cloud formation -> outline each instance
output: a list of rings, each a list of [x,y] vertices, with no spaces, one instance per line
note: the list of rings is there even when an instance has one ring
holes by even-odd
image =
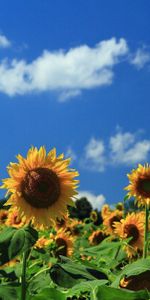
[[[133,55],[130,61],[130,63],[134,65],[137,69],[142,69],[149,61],[150,63],[150,53],[144,49],[137,49],[137,50],[134,56]]]
[[[85,90],[112,84],[114,73],[113,67],[120,62],[121,57],[128,53],[128,47],[125,39],[121,38],[118,42],[114,37],[109,40],[100,41],[96,46],[92,48],[86,45],[82,45],[78,47],[69,49],[68,51],[61,50],[53,52],[45,50],[40,56],[30,63],[28,63],[24,60],[20,60],[14,59],[10,61],[7,59],[2,60],[0,64],[0,92],[4,93],[10,96],[21,95],[33,92],[39,93],[49,91],[57,92],[59,95],[60,101],[64,101],[69,98],[74,97],[80,94],[82,90],[87,89]],[[5,45],[7,44],[5,40]],[[4,45],[4,38],[3,43]]]
[[[99,172],[103,172],[107,166],[114,166],[121,165],[132,166],[138,163],[146,162],[150,153],[150,140],[145,139],[141,140],[137,133],[133,133],[127,132],[123,133],[119,130],[117,133],[109,138],[108,143],[103,143],[105,142],[99,139],[91,138],[87,145],[85,146],[84,153],[84,159],[82,159],[82,166],[83,166],[91,170],[94,170]]]
[[[0,34],[0,48],[7,48],[11,46],[11,42],[8,40],[6,36]]]
[[[83,197],[86,197],[87,199],[91,204],[94,210],[95,209],[101,210],[101,208],[105,202],[105,198],[104,195],[100,194],[101,195],[96,195],[88,191],[79,191],[79,193],[77,197],[79,199]]]

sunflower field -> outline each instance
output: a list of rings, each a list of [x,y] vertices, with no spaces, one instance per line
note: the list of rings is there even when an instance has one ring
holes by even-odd
[[[125,189],[127,193],[124,199],[113,207],[104,204],[100,212],[87,207],[85,199],[78,200],[82,205],[76,206],[79,182],[79,175],[77,171],[69,167],[70,159],[64,159],[63,154],[57,156],[54,148],[48,154],[43,146],[39,149],[32,147],[25,158],[20,155],[17,156],[18,162],[9,164],[7,168],[9,177],[3,180],[1,188],[6,190],[6,196],[0,204],[0,300],[74,300],[122,300],[150,300],[150,263],[149,240],[150,236],[149,229],[150,225],[149,218],[150,190],[150,164],[140,165],[128,174],[129,184]],[[85,208],[83,214],[81,208]]]

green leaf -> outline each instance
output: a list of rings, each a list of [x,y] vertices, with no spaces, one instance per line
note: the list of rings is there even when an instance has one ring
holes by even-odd
[[[22,252],[30,249],[34,244],[38,238],[38,234],[36,230],[29,226],[26,227],[18,229],[14,228],[8,228],[2,231],[0,237],[0,265],[2,265],[12,259],[18,255]]]
[[[17,293],[15,288],[10,286],[5,286],[7,285],[3,286],[1,284],[0,289],[0,300],[10,300],[8,299],[12,300],[16,300],[17,298]]]
[[[4,231],[1,231],[0,236],[0,245],[4,243],[9,243],[14,233],[17,229],[16,228],[8,227],[2,230]]]
[[[115,241],[110,241],[107,239],[106,239],[99,244],[99,245],[87,248],[82,251],[83,254],[92,256],[96,256],[97,260],[98,260],[102,257],[109,257],[109,259],[114,259],[117,249],[122,245],[122,241],[117,242]]]
[[[135,262],[134,262],[130,264],[125,267],[124,268],[120,274],[118,275],[116,279],[112,284],[113,287],[118,287],[119,285],[120,279],[125,276],[127,278],[131,276],[135,276],[143,273],[149,270],[150,270],[150,258],[146,258],[148,259],[140,259]]]
[[[42,290],[44,289],[42,288],[47,288],[51,283],[51,281],[49,276],[50,275],[45,272],[42,273],[38,275],[34,278],[33,278],[29,284],[28,289],[31,294],[34,294],[41,291]]]
[[[58,299],[61,300],[66,300],[66,298],[65,294],[60,291],[57,290],[53,288],[45,288],[47,289],[43,289],[38,295],[32,296],[32,300],[58,300]]]
[[[82,292],[90,292],[90,299],[92,300],[96,299],[94,298],[96,295],[97,287],[99,287],[99,286],[107,284],[109,282],[106,280],[91,280],[93,281],[88,281],[82,282],[78,284],[77,284],[69,290],[67,296],[72,296],[77,295],[75,296],[80,296]]]
[[[99,279],[107,279],[107,276],[102,272],[100,270],[94,269],[89,266],[84,265],[78,262],[72,262],[71,260],[64,258],[66,259],[62,258],[66,261],[65,262],[64,264],[55,264],[50,270],[50,275],[53,281],[57,284],[61,286],[66,288],[70,288],[79,283],[83,281]]]
[[[107,300],[119,300],[123,299],[128,300],[148,300],[150,296],[149,297],[149,293],[145,290],[140,291],[136,292],[126,290],[118,289],[106,286],[101,286],[97,288],[96,297],[95,299],[98,300],[98,299]]]
[[[8,255],[10,260],[19,254],[20,252],[23,248],[25,240],[25,234],[23,229],[19,229],[21,230],[18,230],[14,233],[12,238],[10,242],[10,244],[8,250]]]
[[[128,200],[129,199],[129,195],[127,193],[126,195],[123,199],[124,202]]]

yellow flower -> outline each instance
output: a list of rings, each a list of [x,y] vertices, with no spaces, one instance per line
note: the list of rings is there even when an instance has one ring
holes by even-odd
[[[1,225],[6,223],[6,222],[8,215],[8,210],[2,209],[0,209],[0,223]]]
[[[131,257],[137,254],[137,251],[140,250],[142,251],[143,247],[144,237],[144,217],[143,213],[131,213],[133,214],[128,214],[126,218],[121,220],[120,222],[115,222],[114,227],[115,228],[114,230],[117,235],[122,239],[126,239],[132,237],[132,238],[129,242],[129,244],[124,247],[124,248],[127,253],[128,257]]]
[[[108,204],[104,204],[102,207],[101,211],[101,215],[104,220],[107,216],[108,215],[109,215],[111,211],[109,205]]]
[[[7,221],[6,219],[6,224],[7,226],[11,226],[17,228],[19,228],[25,225],[25,217],[23,217],[21,218],[18,214],[18,213],[17,209],[12,209],[14,210],[10,210],[8,214]]]
[[[73,252],[73,245],[74,241],[73,237],[72,237],[68,234],[64,232],[61,229],[54,238],[53,238],[56,244],[57,248],[55,251],[56,258],[57,257],[59,257],[59,255],[67,256],[71,256]]]
[[[90,219],[94,222],[96,222],[98,218],[97,212],[96,211],[92,211],[90,214]]]
[[[126,187],[125,186],[125,190],[129,191],[128,194],[129,197],[135,197],[137,202],[139,206],[141,205],[150,204],[150,166],[149,164],[145,164],[143,167],[141,164],[139,164],[137,169],[133,169],[130,174],[127,175],[129,179],[130,184]]]
[[[0,209],[0,225],[2,225],[6,223],[7,218],[8,214],[8,210],[2,209]]]
[[[62,217],[64,218],[58,219],[60,218],[56,218],[56,221],[54,225],[56,229],[56,231],[60,229],[65,229],[69,220],[68,214],[67,214]]]
[[[95,231],[89,236],[89,241],[91,245],[97,245],[104,240],[106,236],[104,232],[102,232],[104,231],[99,229]]]
[[[36,248],[42,249],[51,244],[52,240],[52,239],[45,238],[44,236],[43,236],[39,238],[34,246]]]
[[[69,233],[73,236],[79,236],[81,232],[82,227],[83,229],[83,225],[82,221],[80,221],[76,219],[70,219],[69,223],[68,221],[68,225],[65,230],[65,231]]]
[[[121,210],[121,211],[124,210],[124,206],[122,202],[118,202],[116,205],[116,209]]]
[[[122,211],[117,210],[107,213],[106,217],[104,219],[103,224],[105,228],[105,233],[109,235],[109,234],[113,234],[114,232],[114,222],[117,222],[121,220],[122,216]]]
[[[63,160],[63,153],[56,158],[56,150],[53,149],[46,155],[45,147],[40,147],[39,151],[35,146],[28,150],[27,158],[23,158],[21,155],[17,155],[18,163],[11,163],[8,167],[9,178],[3,180],[4,183],[2,187],[8,190],[11,195],[6,204],[17,208],[20,216],[25,216],[27,222],[31,221],[32,224],[36,226],[50,226],[50,223],[57,218],[62,218],[67,210],[67,205],[74,205],[73,198],[77,193],[76,189],[78,181],[73,178],[79,175],[77,172],[69,168],[70,159]]]

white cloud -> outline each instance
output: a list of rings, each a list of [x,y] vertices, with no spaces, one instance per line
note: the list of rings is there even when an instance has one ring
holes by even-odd
[[[105,158],[104,151],[105,153],[105,148],[104,144],[102,140],[94,139],[96,138],[91,138],[89,142],[86,146],[85,149],[85,153],[83,162],[85,166],[87,166],[93,170],[97,169],[97,171],[104,171],[106,160],[105,162]]]
[[[126,133],[122,133],[120,132],[110,138],[110,142],[111,154],[110,154],[112,161],[112,163],[119,164],[123,164],[130,165],[142,162],[148,159],[148,155],[150,152],[150,140],[143,140],[139,141],[138,142],[136,133],[134,134],[128,132]]]
[[[104,195],[100,194],[101,195],[96,195],[88,191],[79,191],[79,193],[77,197],[79,199],[83,197],[86,197],[87,199],[91,204],[93,208],[93,209],[97,209],[100,210],[105,201],[105,199]]]
[[[84,156],[84,164],[81,165],[91,170],[95,170],[96,171],[103,172],[107,166],[126,165],[130,165],[130,166],[147,161],[150,154],[150,140],[145,139],[141,140],[138,133],[133,133],[127,132],[123,133],[119,130],[116,134],[110,137],[108,143],[104,145],[104,141],[92,138],[86,146]]]
[[[136,69],[140,69],[143,68],[149,61],[150,63],[150,53],[144,49],[137,49],[137,50],[134,56],[131,58],[130,63],[136,66],[138,68]]]
[[[128,53],[128,48],[125,39],[121,39],[117,42],[115,38],[101,42],[91,49],[88,45],[84,45],[74,48],[72,48],[66,52],[62,50],[53,52],[49,51],[44,51],[43,54],[30,63],[23,60],[18,60],[14,59],[11,61],[4,59],[0,65],[0,91],[10,96],[19,95],[23,95],[30,92],[35,92],[54,91],[58,93],[61,101],[63,101],[71,97],[74,97],[80,94],[82,90],[98,87],[111,84],[113,80],[114,71],[113,70],[114,65],[120,62],[120,57]]]
[[[0,34],[0,48],[7,48],[11,46],[11,42],[8,40],[6,36]]]

